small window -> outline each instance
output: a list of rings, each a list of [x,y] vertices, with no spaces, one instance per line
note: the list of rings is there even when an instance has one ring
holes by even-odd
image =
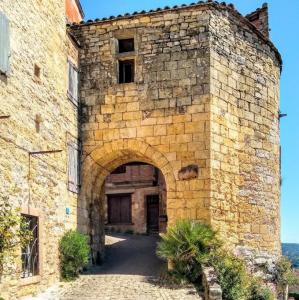
[[[108,195],[108,222],[111,224],[127,224],[132,222],[132,216],[131,218],[132,213],[131,208],[131,194],[124,194],[122,195]]]
[[[39,79],[40,77],[41,70],[39,66],[35,64],[34,67],[34,76]]]
[[[129,83],[134,82],[134,75],[135,61],[133,60],[126,60],[122,61],[119,61],[119,83]]]
[[[80,170],[80,145],[79,141],[68,142],[68,190],[74,193],[79,193],[80,183],[80,178],[79,174]]]
[[[122,165],[118,167],[113,171],[112,170],[111,174],[122,174],[126,173],[126,165]]]
[[[69,61],[68,64],[68,95],[71,101],[76,105],[78,105],[78,72],[76,67]]]
[[[119,40],[119,53],[131,52],[135,50],[134,43],[134,39],[132,38],[130,39],[123,39]]]
[[[35,276],[39,274],[39,241],[38,237],[39,233],[39,228],[38,217],[33,216],[29,215],[22,215],[22,216],[24,220],[27,225],[27,229],[31,232],[32,236],[31,240],[27,245],[23,247],[22,252],[22,270],[21,277],[24,278]]]

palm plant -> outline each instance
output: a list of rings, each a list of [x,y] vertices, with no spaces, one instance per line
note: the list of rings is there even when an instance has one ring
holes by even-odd
[[[203,266],[208,262],[209,258],[210,252],[220,246],[220,242],[216,237],[216,232],[212,230],[210,226],[208,225],[189,220],[181,220],[173,227],[169,227],[167,234],[162,235],[162,240],[158,243],[157,253],[160,257],[169,260],[173,265],[173,274],[182,279],[192,282],[198,282],[201,275]]]

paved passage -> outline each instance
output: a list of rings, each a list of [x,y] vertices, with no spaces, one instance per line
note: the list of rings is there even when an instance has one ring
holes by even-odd
[[[182,287],[174,286],[170,286],[163,281],[161,274],[165,273],[166,267],[165,263],[156,257],[155,252],[157,237],[151,236],[119,235],[111,235],[106,237],[106,247],[107,247],[105,263],[100,267],[94,268],[87,273],[81,276],[77,281],[67,284],[62,287],[53,287],[44,294],[32,299],[55,300],[120,300],[124,299],[133,300],[158,300],[163,299],[186,300],[197,300],[202,299],[198,295],[195,289],[191,286]]]

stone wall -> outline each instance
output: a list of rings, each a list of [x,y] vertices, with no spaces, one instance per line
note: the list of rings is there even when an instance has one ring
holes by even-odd
[[[104,251],[104,181],[108,174],[121,164],[136,161],[152,164],[161,170],[166,182],[168,224],[172,225],[179,218],[195,219],[212,224],[233,249],[243,248],[242,253],[261,252],[256,257],[269,257],[280,254],[279,187],[279,79],[281,63],[279,54],[270,41],[251,23],[231,7],[210,2],[111,19],[73,26],[69,29],[78,39],[82,47],[79,54],[81,77],[82,118],[79,119],[78,109],[67,97],[67,59],[78,65],[78,43],[65,30],[65,2],[54,0],[47,3],[32,0],[16,1],[3,0],[0,4],[0,10],[6,14],[11,24],[11,75],[0,77],[1,115],[10,115],[8,119],[0,119],[0,194],[9,196],[12,203],[26,212],[40,217],[40,276],[27,280],[20,280],[20,264],[16,265],[13,274],[2,277],[1,291],[6,291],[5,297],[13,299],[26,293],[33,292],[58,280],[58,241],[65,230],[76,226],[90,236],[94,262],[100,261]],[[83,156],[82,161],[82,187],[79,199],[67,189],[67,142],[78,137],[78,121],[82,121]],[[135,52],[130,54],[135,61],[135,82],[124,84],[118,84],[118,60],[122,59],[117,50],[118,38],[135,38]],[[44,154],[29,154],[33,152],[58,150],[59,152]],[[33,75],[36,67],[40,70],[40,77]],[[66,208],[70,208],[70,214],[66,215]]]
[[[189,6],[124,16],[72,26],[72,30],[83,46],[80,52],[81,66],[81,96],[83,104],[83,136],[84,152],[83,173],[93,175],[83,180],[83,189],[80,205],[83,215],[88,213],[88,203],[101,203],[99,192],[104,179],[110,171],[122,163],[137,160],[148,162],[160,168],[166,179],[167,193],[167,212],[170,225],[180,218],[192,218],[212,224],[232,248],[240,244],[258,251],[267,251],[280,254],[279,221],[279,128],[278,124],[280,57],[272,43],[247,19],[239,14],[233,7],[214,3],[204,3]],[[129,54],[136,62],[134,83],[118,84],[118,60],[122,58],[117,51],[117,40],[123,38],[135,38],[135,52]],[[88,229],[88,219],[81,218],[82,228]]]
[[[270,46],[261,39],[258,34],[248,31],[248,26],[237,17],[233,15],[227,15],[220,10],[213,10],[211,14],[210,40],[211,44],[211,173],[211,189],[213,193],[211,205],[211,222],[232,244],[246,246],[260,251],[267,250],[276,254],[280,254],[280,179],[279,154],[279,88],[280,66],[276,51],[270,51]]]
[[[10,270],[6,270],[0,285],[1,296],[7,299],[14,299],[25,294],[34,292],[59,280],[58,240],[66,229],[75,228],[77,217],[77,195],[67,191],[67,158],[66,145],[68,135],[78,137],[78,123],[77,108],[67,99],[67,61],[68,51],[72,56],[77,50],[70,51],[74,46],[67,36],[65,26],[65,10],[64,1],[41,1],[31,0],[15,1],[5,0],[0,2],[0,10],[10,19],[11,65],[11,72],[9,76],[0,75],[0,96],[1,102],[0,115],[9,115],[9,119],[0,119],[0,192],[1,196],[9,196],[10,201],[18,208],[22,208],[22,212],[38,216],[40,224],[40,275],[26,279],[20,279],[20,262],[19,258],[10,275]],[[29,154],[30,152],[60,150],[61,152],[45,154]],[[34,64],[40,68],[40,78],[34,75]],[[66,207],[71,208],[71,214],[66,216]]]
[[[123,163],[134,161],[143,161],[154,165],[161,170],[166,179],[168,224],[173,224],[177,218],[190,218],[209,222],[209,136],[208,132],[209,118],[209,68],[208,31],[207,24],[209,17],[208,12],[203,10],[186,11],[178,10],[168,14],[163,13],[89,25],[72,27],[74,33],[82,45],[80,53],[81,69],[81,95],[83,110],[82,136],[84,153],[83,160],[83,177],[80,206],[82,210],[80,216],[88,215],[88,203],[97,203],[101,197],[99,191],[107,173]],[[116,47],[117,39],[128,36],[135,38],[136,47],[134,56],[136,60],[135,83],[118,84],[117,51]],[[178,173],[181,168],[195,163],[199,168],[198,177],[191,180],[178,181]],[[88,218],[82,217],[79,221],[81,230],[89,230]],[[93,224],[98,223],[96,219]]]

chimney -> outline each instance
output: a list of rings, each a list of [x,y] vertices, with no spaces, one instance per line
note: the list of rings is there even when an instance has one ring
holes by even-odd
[[[270,32],[268,17],[268,4],[266,3],[264,3],[261,8],[256,9],[255,11],[247,15],[246,16],[246,17],[262,34],[268,38],[269,36],[269,30]]]
[[[78,23],[83,20],[84,16],[84,13],[81,5],[80,0],[65,0],[65,4],[66,12],[67,23],[74,23],[72,22]]]

